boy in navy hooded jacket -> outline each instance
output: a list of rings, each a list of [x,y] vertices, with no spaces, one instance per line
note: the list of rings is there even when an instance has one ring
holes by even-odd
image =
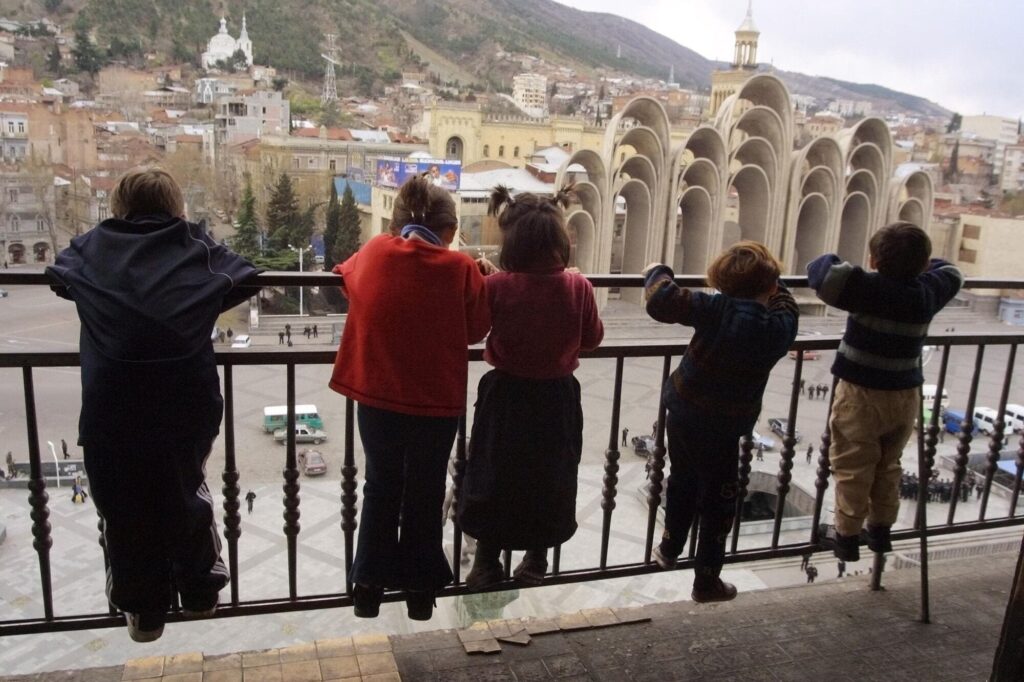
[[[183,194],[174,179],[161,169],[130,171],[119,180],[109,199],[113,217],[73,240],[47,271],[58,295],[74,301],[81,321],[80,348],[82,392],[79,439],[96,507],[104,523],[103,533],[109,562],[106,593],[111,604],[125,612],[129,633],[135,641],[153,641],[162,634],[165,616],[177,590],[186,616],[211,615],[229,575],[221,556],[211,497],[205,478],[205,464],[220,426],[223,402],[210,334],[218,315],[254,294],[254,288],[238,286],[259,271],[250,262],[214,242],[199,225],[185,221]]]

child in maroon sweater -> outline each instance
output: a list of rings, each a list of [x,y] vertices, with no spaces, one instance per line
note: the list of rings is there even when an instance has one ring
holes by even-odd
[[[492,193],[489,215],[498,215],[502,235],[501,272],[494,272],[485,279],[492,324],[484,357],[494,368],[480,380],[466,472],[459,498],[458,518],[462,531],[478,540],[475,562],[465,581],[471,589],[483,589],[503,579],[499,555],[502,549],[528,550],[513,574],[524,584],[540,584],[547,569],[547,548],[563,543],[575,533],[576,476],[582,448],[582,416],[579,384],[573,376],[580,351],[596,348],[603,338],[603,329],[590,281],[567,268],[570,244],[560,206],[568,204],[569,188],[552,199],[523,193],[514,198],[501,185]],[[492,264],[482,260],[482,269],[493,270]]]

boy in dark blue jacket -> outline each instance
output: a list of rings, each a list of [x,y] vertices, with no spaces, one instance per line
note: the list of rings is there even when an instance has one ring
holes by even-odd
[[[666,424],[670,470],[667,484],[664,534],[652,556],[661,568],[672,568],[683,549],[696,511],[701,510],[692,598],[697,602],[726,601],[736,597],[736,587],[719,579],[725,556],[725,540],[732,527],[738,489],[738,438],[751,432],[761,410],[762,399],[771,369],[795,341],[799,310],[790,292],[779,282],[780,264],[762,243],[743,240],[719,255],[708,269],[707,283],[722,292],[714,295],[677,287],[670,267],[657,264],[646,269],[645,284],[648,315],[661,322],[694,326],[694,335],[678,367],[665,383],[662,394],[668,412]]]
[[[869,548],[875,552],[891,552],[890,530],[898,515],[902,451],[912,434],[914,422],[920,411],[918,392],[923,380],[919,355],[931,320],[958,292],[964,280],[960,271],[948,262],[931,258],[931,241],[925,232],[910,222],[894,222],[875,233],[869,243],[869,265],[878,272],[868,272],[831,254],[822,255],[807,266],[809,283],[823,302],[851,313],[831,371],[838,379],[829,427],[832,441],[830,457],[835,484],[835,525],[821,525],[819,542],[843,561],[859,560],[859,535],[866,519]]]
[[[162,634],[166,613],[177,590],[186,616],[212,615],[229,573],[221,560],[211,496],[205,480],[205,463],[219,429],[223,405],[210,333],[219,314],[252,296],[255,289],[238,287],[258,271],[249,262],[213,241],[200,226],[186,221],[182,192],[172,176],[159,169],[129,172],[119,180],[110,197],[111,217],[72,241],[47,271],[58,294],[75,302],[81,322],[80,347],[82,391],[79,438],[96,507],[105,524],[103,531],[108,558],[107,595],[111,604],[125,612],[129,633],[135,641],[153,641]]]

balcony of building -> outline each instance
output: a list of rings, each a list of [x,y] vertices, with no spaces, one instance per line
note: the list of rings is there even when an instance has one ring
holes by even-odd
[[[730,536],[725,577],[740,588],[740,598],[728,604],[698,605],[688,601],[694,546],[673,572],[661,572],[651,560],[664,492],[664,416],[657,389],[686,346],[679,329],[650,324],[632,304],[612,301],[606,310],[607,342],[582,360],[587,449],[580,470],[577,536],[553,553],[551,571],[542,587],[526,588],[510,579],[491,592],[473,595],[465,588],[460,535],[449,523],[445,536],[456,579],[439,597],[435,619],[420,626],[405,619],[401,594],[388,594],[379,621],[353,618],[347,578],[358,520],[361,457],[351,403],[337,397],[321,411],[331,412],[333,452],[328,477],[302,478],[293,441],[277,446],[279,479],[256,480],[253,398],[295,406],[323,384],[335,353],[328,342],[277,348],[277,329],[257,333],[252,349],[217,351],[224,384],[225,420],[207,476],[223,514],[224,553],[233,576],[214,619],[188,623],[172,612],[164,637],[152,646],[133,645],[103,597],[103,561],[94,511],[67,501],[67,488],[57,488],[46,426],[55,391],[77,393],[76,351],[42,343],[0,351],[6,411],[16,414],[29,452],[19,462],[18,492],[1,491],[8,540],[0,546],[8,595],[0,619],[0,661],[17,662],[4,673],[28,672],[34,654],[58,662],[47,669],[73,669],[31,679],[348,679],[824,679],[986,679],[991,673],[1005,614],[1021,606],[1010,597],[1021,540],[1020,496],[1024,441],[1000,427],[989,438],[973,434],[970,423],[943,437],[935,408],[920,441],[907,449],[903,467],[927,482],[933,469],[950,482],[943,501],[927,502],[927,485],[914,501],[904,499],[888,563],[867,553],[838,580],[835,560],[817,548],[817,521],[830,519],[828,399],[810,398],[800,385],[827,381],[829,356],[838,345],[842,318],[804,319],[793,358],[780,361],[769,385],[762,417],[787,416],[789,428],[759,462],[753,440],[740,442],[741,510]],[[985,400],[1001,411],[1021,390],[1015,352],[1024,334],[958,310],[940,315],[933,325],[925,379],[969,414]],[[0,284],[20,297],[26,291],[46,292],[42,275],[0,272]],[[262,284],[324,286],[337,282],[330,274],[263,274]],[[653,419],[653,448],[641,459],[621,429],[644,436]],[[636,287],[638,276],[593,276],[597,287]],[[819,570],[818,583],[805,587],[800,557],[808,553]],[[970,280],[972,288],[1021,289],[1024,281]],[[250,487],[259,495],[252,515],[240,509]],[[472,348],[468,359],[477,377],[483,368],[481,349]],[[453,452],[458,463],[465,455],[464,427]],[[500,649],[490,654],[468,654],[467,648]],[[295,334],[308,320],[293,319]],[[962,494],[972,477],[976,490]]]

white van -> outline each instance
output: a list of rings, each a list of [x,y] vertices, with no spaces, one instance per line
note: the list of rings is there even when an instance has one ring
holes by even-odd
[[[1004,413],[1004,420],[1006,423],[1006,428],[1011,430],[1015,433],[1021,433],[1024,429],[1024,406],[1017,404],[1007,404]]]
[[[975,425],[982,434],[991,435],[995,430],[995,423],[997,419],[997,413],[994,409],[986,407],[976,407],[973,414],[973,420]]]
[[[923,405],[925,409],[931,409],[934,403],[937,386],[934,384],[924,384],[922,387]],[[940,404],[941,408],[948,408],[949,398],[947,390],[943,388]]]

